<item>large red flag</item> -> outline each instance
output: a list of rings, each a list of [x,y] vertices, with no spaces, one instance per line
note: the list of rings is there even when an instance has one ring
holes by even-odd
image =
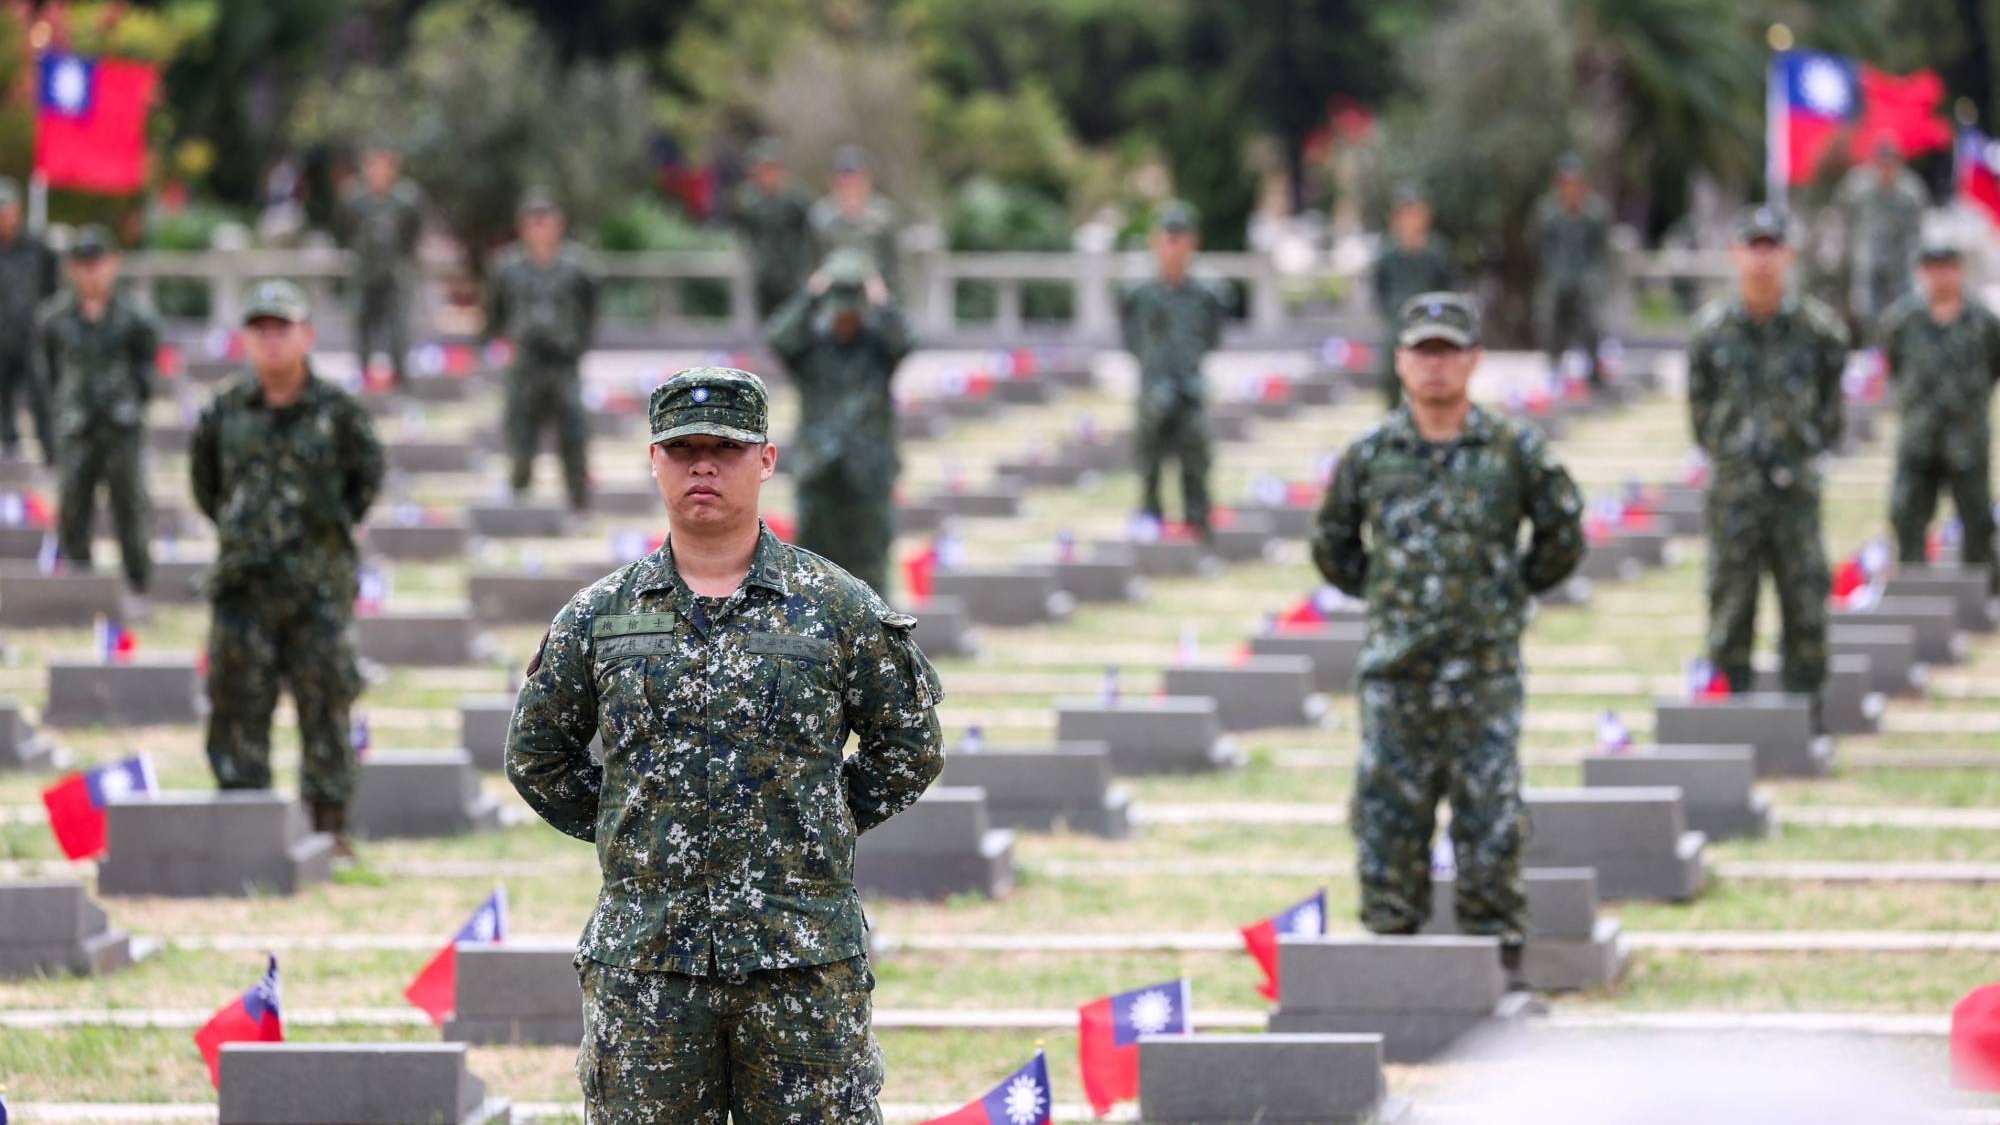
[[[143,187],[146,171],[146,120],[157,81],[157,70],[150,64],[121,59],[95,58],[66,53],[49,53],[39,59],[36,131],[32,167],[49,185],[110,194],[132,193]]]
[[[1847,57],[1812,51],[1786,51],[1775,54],[1770,70],[1767,125],[1771,180],[1775,186],[1792,186],[1810,181],[1834,145],[1844,144],[1848,161],[1858,164],[1868,160],[1882,141],[1892,141],[1905,156],[1942,148],[1951,143],[1950,127],[1937,113],[1945,91],[1936,72],[1925,70],[1902,76],[1889,75]]]

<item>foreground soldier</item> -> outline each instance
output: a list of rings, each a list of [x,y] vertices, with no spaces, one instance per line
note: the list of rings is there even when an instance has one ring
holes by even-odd
[[[768,317],[805,284],[811,261],[810,201],[789,183],[789,173],[781,159],[775,140],[763,139],[749,149],[750,179],[737,187],[728,200],[728,221],[736,229],[751,267],[758,316]]]
[[[19,456],[18,410],[24,398],[45,464],[55,465],[55,443],[48,386],[36,377],[32,355],[39,306],[56,293],[58,278],[57,258],[44,242],[23,228],[19,183],[9,177],[0,177],[0,458],[13,459]]]
[[[1164,462],[1170,458],[1178,463],[1186,522],[1206,539],[1209,531],[1211,444],[1202,373],[1203,357],[1218,345],[1225,314],[1222,300],[1211,288],[1188,275],[1198,243],[1194,211],[1188,205],[1174,201],[1162,209],[1152,239],[1159,277],[1135,288],[1125,298],[1120,318],[1124,344],[1139,362],[1140,380],[1135,445],[1142,490],[1142,512],[1155,521],[1164,518],[1159,484]]]
[[[190,469],[194,501],[217,528],[218,554],[208,582],[213,618],[208,650],[208,692],[211,703],[206,749],[221,789],[270,789],[270,723],[281,683],[290,688],[297,712],[302,746],[302,796],[310,807],[314,829],[335,834],[338,852],[345,854],[346,807],[355,784],[349,708],[362,686],[350,635],[356,584],[354,531],[377,495],[383,474],[383,455],[365,411],[351,396],[314,375],[307,361],[314,337],[303,292],[287,281],[257,285],[246,303],[244,339],[255,370],[226,384],[203,411],[191,440]]]
[[[1688,393],[1694,439],[1712,466],[1707,495],[1709,659],[1735,692],[1752,688],[1752,649],[1759,583],[1766,570],[1772,574],[1782,621],[1780,644],[1783,691],[1818,696],[1827,671],[1827,601],[1830,579],[1821,530],[1821,459],[1838,447],[1844,422],[1841,379],[1846,357],[1846,333],[1835,313],[1810,297],[1787,291],[1787,278],[1792,259],[1784,216],[1769,206],[1752,209],[1740,222],[1732,252],[1738,275],[1738,294],[1715,301],[1699,314],[1689,348]]]
[[[1401,400],[1401,383],[1397,375],[1395,358],[1399,312],[1410,299],[1422,293],[1450,290],[1453,274],[1445,245],[1433,235],[1431,204],[1416,185],[1401,185],[1396,189],[1389,217],[1389,229],[1371,275],[1376,306],[1383,323],[1380,377],[1388,408],[1393,409]]]
[[[1430,916],[1432,845],[1438,801],[1449,800],[1457,871],[1456,916],[1464,933],[1498,937],[1510,985],[1518,989],[1528,918],[1520,864],[1526,829],[1518,754],[1523,702],[1520,644],[1530,597],[1566,579],[1585,553],[1580,493],[1538,433],[1471,405],[1466,389],[1481,357],[1476,310],[1466,296],[1435,292],[1414,298],[1403,310],[1397,362],[1406,402],[1347,448],[1321,507],[1312,546],[1317,567],[1339,590],[1368,601],[1369,635],[1358,667],[1362,738],[1350,815],[1357,843],[1361,923],[1374,934],[1414,935]],[[1518,545],[1523,520],[1533,528],[1525,553]]]
[[[360,185],[342,201],[341,230],[343,241],[353,253],[355,264],[353,279],[358,364],[365,374],[377,353],[387,350],[394,386],[405,386],[408,345],[408,311],[416,286],[416,257],[422,224],[420,193],[413,183],[400,177],[400,164],[395,150],[378,143],[363,153]]]
[[[878,1125],[883,1063],[872,1033],[866,925],[853,882],[855,838],[911,804],[943,767],[936,675],[909,636],[913,622],[834,564],[778,540],[757,518],[760,489],[774,471],[765,387],[755,375],[720,367],[684,370],[652,393],[650,461],[667,514],[669,538],[658,550],[585,588],[557,616],[528,668],[508,737],[507,776],[530,805],[557,830],[595,844],[604,879],[596,908],[578,943],[585,1029],[577,1066],[590,1125],[777,1125],[790,1122]],[[588,751],[594,735],[603,741],[602,766]],[[859,736],[855,754],[842,758],[849,731]]]
[[[1958,248],[1949,242],[1927,242],[1919,256],[1922,293],[1905,298],[1889,311],[1878,334],[1900,405],[1901,420],[1890,514],[1902,563],[1926,562],[1926,530],[1936,510],[1940,488],[1949,489],[1964,532],[1962,559],[1966,565],[1987,568],[1990,584],[2000,577],[1994,573],[1994,525],[1990,467],[1991,405],[1996,380],[2000,380],[2000,318],[1964,290],[1964,271]]]
[[[894,537],[893,487],[900,470],[891,383],[898,366],[914,345],[906,320],[865,254],[850,249],[838,251],[767,325],[767,342],[790,370],[802,397],[794,467],[799,545],[834,562],[881,593],[887,589],[889,551]]]
[[[156,324],[131,296],[117,289],[118,258],[108,230],[88,225],[80,231],[68,255],[69,289],[51,300],[40,319],[34,381],[51,390],[55,401],[58,478],[58,545],[64,559],[87,569],[91,565],[93,519],[98,488],[105,487],[129,591],[136,600],[146,593],[150,577],[151,501],[146,488],[144,414],[152,394],[159,336]]]

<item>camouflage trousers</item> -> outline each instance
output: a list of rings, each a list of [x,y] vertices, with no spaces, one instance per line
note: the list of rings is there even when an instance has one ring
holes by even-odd
[[[1599,382],[1601,377],[1598,359],[1600,336],[1595,294],[1583,289],[1546,290],[1542,296],[1540,314],[1545,346],[1551,367],[1560,371],[1564,353],[1573,348],[1582,350],[1588,361],[1588,377],[1593,384]]]
[[[358,281],[355,316],[358,363],[364,372],[373,357],[387,351],[394,382],[398,387],[405,384],[408,346],[406,288],[399,278],[389,277]]]
[[[1207,526],[1210,508],[1209,479],[1211,460],[1211,438],[1205,410],[1199,403],[1183,403],[1166,410],[1142,410],[1135,434],[1136,461],[1142,484],[1142,510],[1163,517],[1160,483],[1164,462],[1172,458],[1178,465],[1185,519],[1190,525]]]
[[[207,691],[211,705],[205,751],[221,789],[271,789],[271,721],[281,685],[290,689],[296,707],[302,747],[301,797],[312,803],[345,803],[352,795],[354,767],[350,709],[362,686],[351,634],[351,605],[330,602],[303,591],[257,590],[221,594],[214,601],[208,651]]]
[[[799,477],[796,482],[797,545],[823,556],[865,582],[885,597],[888,593],[889,557],[895,529],[891,479],[878,483],[855,479],[855,475],[836,462]]]
[[[1909,264],[1900,261],[1893,265],[1877,266],[1870,264],[1857,265],[1850,278],[1849,309],[1860,330],[1856,336],[1857,343],[1873,344],[1879,320],[1893,304],[1911,291],[1912,279]]]
[[[1927,561],[1926,540],[1928,526],[1936,510],[1941,490],[1949,490],[1964,531],[1961,559],[1967,566],[1985,566],[1991,574],[1995,558],[1993,505],[1989,458],[1980,455],[1971,464],[1955,464],[1933,450],[1900,450],[1891,495],[1890,519],[1897,538],[1899,560],[1907,564]]]
[[[576,364],[518,363],[508,372],[505,409],[505,430],[511,461],[510,485],[517,494],[526,491],[532,480],[533,461],[545,429],[554,429],[570,508],[581,511],[589,506],[588,449],[589,430],[580,392],[579,374]]]
[[[30,353],[24,345],[19,351],[0,351],[0,452],[12,457],[17,453],[19,444],[18,409],[25,404],[46,464],[55,465],[56,444],[53,432],[53,417],[49,389],[31,361]]]
[[[699,976],[629,969],[580,958],[584,1033],[577,1065],[589,1125],[837,1125],[881,1125],[877,1100],[884,1078],[883,1060],[871,1028],[874,978],[864,955],[830,964],[755,972],[738,976]]]
[[[1523,688],[1518,676],[1506,675],[1466,681],[1363,679],[1360,685],[1361,742],[1349,812],[1357,847],[1361,923],[1377,934],[1412,934],[1428,920],[1432,902],[1432,851],[1439,801],[1449,801],[1452,813],[1449,831],[1456,860],[1456,916],[1462,933],[1499,937],[1504,944],[1522,944],[1530,932],[1520,858],[1528,833],[1517,750],[1522,722]]]
[[[1759,589],[1765,572],[1772,576],[1780,612],[1781,683],[1784,691],[1817,696],[1827,672],[1827,602],[1831,579],[1821,531],[1819,490],[1802,482],[1786,489],[1769,486],[1709,490],[1706,508],[1707,537],[1708,658],[1737,692],[1751,690],[1752,652]]]
[[[57,530],[59,548],[64,559],[87,569],[91,564],[96,495],[101,485],[107,493],[112,521],[120,546],[122,564],[129,585],[134,591],[145,592],[151,573],[150,542],[153,522],[151,501],[146,488],[143,433],[136,428],[119,427],[68,434],[60,443]]]

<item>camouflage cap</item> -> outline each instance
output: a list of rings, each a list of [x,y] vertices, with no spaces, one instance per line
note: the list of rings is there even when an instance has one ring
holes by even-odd
[[[1391,192],[1391,206],[1397,207],[1428,202],[1428,196],[1421,183],[1414,180],[1402,180],[1395,184]]]
[[[1468,295],[1442,291],[1416,295],[1404,303],[1398,317],[1398,345],[1404,347],[1413,347],[1426,342],[1443,341],[1461,348],[1477,346],[1480,338],[1480,316],[1475,303]]]
[[[9,205],[18,205],[21,201],[21,193],[18,181],[11,177],[0,176],[0,206]]]
[[[117,243],[108,229],[100,224],[88,224],[79,228],[68,249],[70,258],[89,259],[117,251]]]
[[[859,291],[877,271],[873,256],[865,250],[855,247],[841,247],[829,253],[822,263],[820,269],[827,281],[829,290],[848,289]]]
[[[1566,152],[1559,156],[1555,164],[1555,171],[1560,175],[1582,175],[1586,169],[1585,161],[1579,153],[1573,152]]]
[[[1172,200],[1163,205],[1156,218],[1155,230],[1168,233],[1190,233],[1198,228],[1198,217],[1194,207],[1183,200]]]
[[[553,192],[546,187],[537,186],[526,189],[517,207],[517,214],[522,216],[560,211],[560,206]]]
[[[1958,262],[1962,260],[1962,249],[1957,242],[1946,236],[1938,234],[1931,234],[1924,237],[1920,245],[1917,257],[1920,263],[1935,263]]]
[[[866,171],[868,167],[868,159],[865,151],[858,145],[849,144],[840,146],[835,152],[833,160],[833,170],[837,173],[848,173]]]
[[[753,165],[766,163],[783,164],[783,152],[779,141],[775,137],[759,137],[745,149],[746,163]]]
[[[301,323],[310,319],[310,305],[303,290],[295,283],[282,279],[272,279],[255,283],[248,292],[244,304],[243,323],[247,325],[260,319],[273,319],[293,323]]]
[[[1776,207],[1766,204],[1747,209],[1738,220],[1736,236],[1738,242],[1745,245],[1767,240],[1782,245],[1789,241],[1788,223],[1785,214]]]
[[[649,403],[650,443],[654,444],[689,435],[707,435],[753,444],[765,443],[768,430],[768,395],[764,382],[755,374],[727,367],[698,367],[682,370],[653,391]]]

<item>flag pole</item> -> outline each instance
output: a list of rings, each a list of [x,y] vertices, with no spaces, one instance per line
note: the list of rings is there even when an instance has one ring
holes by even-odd
[[[40,170],[31,174],[28,187],[27,229],[32,233],[39,236],[45,232],[47,220],[48,183],[45,175]]]
[[[1767,31],[1767,42],[1773,53],[1767,67],[1766,128],[1766,202],[1784,211],[1788,209],[1788,191],[1789,169],[1785,166],[1789,156],[1788,118],[1786,111],[1786,95],[1784,90],[1783,57],[1792,47],[1794,40],[1790,30],[1784,23],[1773,23]]]

